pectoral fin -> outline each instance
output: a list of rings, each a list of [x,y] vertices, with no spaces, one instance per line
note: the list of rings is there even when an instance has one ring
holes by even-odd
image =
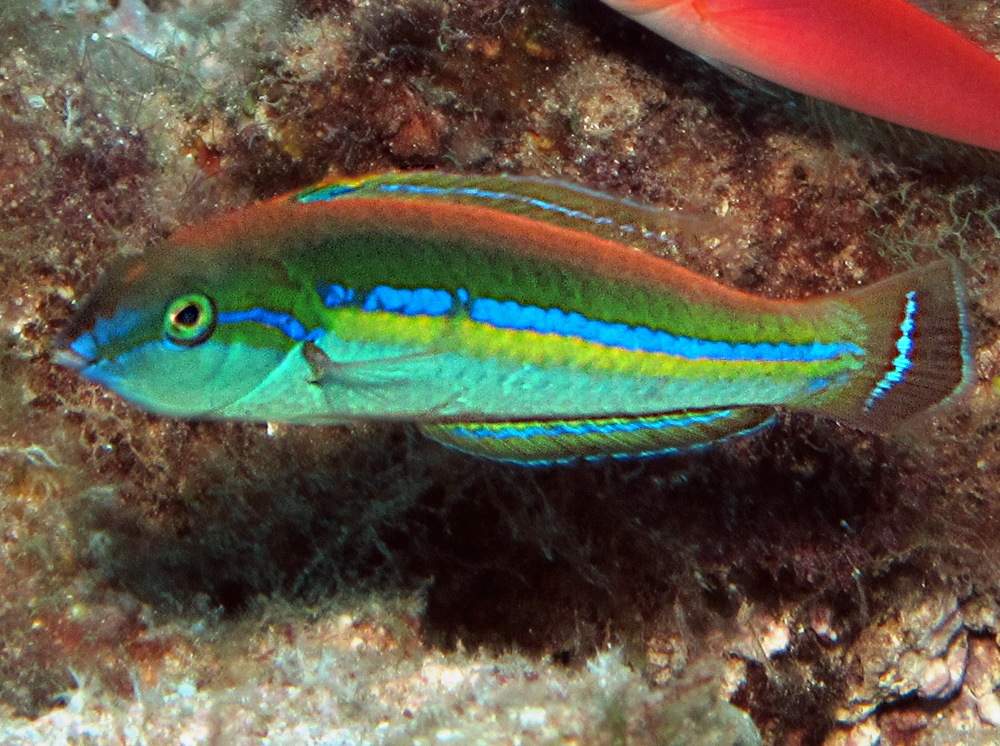
[[[434,351],[420,351],[389,356],[343,362],[333,360],[318,346],[310,342],[302,347],[302,356],[307,366],[306,382],[324,388],[367,388],[379,386],[407,384],[412,383],[415,377],[436,374],[437,361]]]
[[[463,422],[424,424],[420,426],[425,435],[445,445],[464,452],[497,460],[527,465],[543,465],[574,461],[651,456],[686,450],[757,429],[774,418],[773,407],[754,407],[669,412],[645,416],[502,422]]]

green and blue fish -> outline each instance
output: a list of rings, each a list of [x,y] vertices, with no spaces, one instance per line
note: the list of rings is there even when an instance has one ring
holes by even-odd
[[[954,263],[938,262],[859,290],[803,301],[775,301],[728,288],[633,246],[668,241],[675,231],[692,230],[687,218],[568,185],[532,179],[415,173],[378,175],[311,187],[180,231],[164,244],[113,268],[58,340],[56,359],[150,411],[170,416],[318,424],[377,420],[415,422],[427,436],[465,452],[517,463],[538,463],[647,455],[689,448],[759,428],[773,418],[776,406],[818,410],[860,426],[882,431],[956,396],[972,378],[962,281]]]

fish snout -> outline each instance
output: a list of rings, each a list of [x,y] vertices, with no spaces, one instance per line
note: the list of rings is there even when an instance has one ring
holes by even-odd
[[[57,336],[53,344],[51,359],[55,364],[75,370],[80,371],[97,362],[99,358],[97,343],[92,332],[86,331],[73,335],[71,329],[66,329]]]

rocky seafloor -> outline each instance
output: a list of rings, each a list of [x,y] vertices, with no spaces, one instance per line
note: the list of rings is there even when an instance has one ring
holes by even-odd
[[[457,743],[868,744],[990,744],[1000,728],[1000,409],[998,405],[1000,165],[991,155],[904,133],[770,91],[749,90],[594,2],[541,0],[78,0],[13,1],[0,11],[0,743],[359,744]],[[784,413],[768,431],[687,456],[556,469],[518,469],[450,453],[401,426],[308,428],[171,421],[146,414],[50,363],[49,344],[114,256],[137,252],[182,224],[336,174],[407,168],[540,174],[703,215],[717,230],[712,240],[680,240],[670,257],[734,287],[785,299],[856,287],[941,256],[958,257],[967,268],[977,387],[963,401],[893,436],[861,432],[812,413]],[[940,6],[942,16],[996,54],[1000,51],[1000,2],[985,1]]]

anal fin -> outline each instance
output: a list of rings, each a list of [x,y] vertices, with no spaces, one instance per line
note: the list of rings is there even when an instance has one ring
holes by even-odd
[[[640,416],[542,420],[434,423],[419,426],[426,436],[457,450],[491,459],[525,465],[541,465],[610,458],[644,457],[684,451],[755,430],[772,420],[775,413],[772,407],[753,406],[732,408],[677,411]]]

